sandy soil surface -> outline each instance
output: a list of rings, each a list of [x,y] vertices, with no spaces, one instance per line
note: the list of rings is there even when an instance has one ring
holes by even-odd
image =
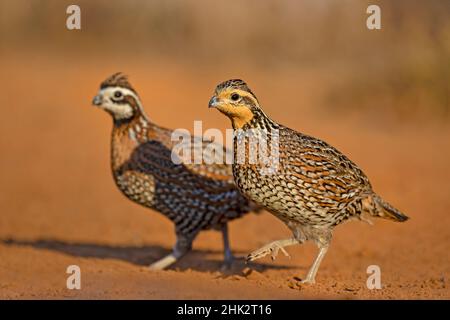
[[[449,261],[450,225],[450,131],[447,125],[420,122],[399,125],[380,116],[343,116],[318,112],[312,108],[320,94],[320,80],[306,72],[300,76],[273,74],[271,79],[245,69],[240,72],[218,70],[214,73],[168,65],[140,65],[122,60],[79,64],[51,58],[21,59],[11,57],[2,60],[0,136],[1,160],[0,203],[0,299],[54,298],[185,299],[205,298],[300,299],[313,298],[370,299],[450,298],[450,265]],[[239,259],[228,274],[221,273],[222,246],[220,234],[214,231],[202,233],[194,244],[194,250],[168,271],[147,271],[146,266],[170,251],[174,241],[172,224],[159,214],[133,204],[122,196],[114,185],[109,168],[109,140],[111,121],[106,114],[89,105],[101,80],[114,71],[126,71],[140,93],[150,117],[162,125],[192,129],[193,120],[204,119],[204,128],[228,128],[228,120],[218,113],[207,109],[207,102],[216,84],[227,77],[239,75],[248,81],[272,117],[289,126],[324,139],[340,149],[363,168],[379,194],[410,216],[411,220],[403,224],[377,220],[373,226],[359,222],[350,222],[336,228],[331,248],[323,263],[314,286],[297,286],[292,277],[305,275],[317,251],[313,243],[289,248],[291,260],[281,255],[273,262],[268,258],[246,267],[241,257],[264,244],[289,235],[288,228],[268,213],[252,214],[230,224],[232,246]],[[82,273],[82,290],[66,290],[66,268],[70,265],[79,265]],[[382,290],[369,290],[366,286],[368,265],[380,265],[383,285]]]

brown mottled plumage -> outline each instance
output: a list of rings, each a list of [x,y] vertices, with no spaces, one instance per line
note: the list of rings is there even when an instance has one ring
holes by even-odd
[[[256,203],[264,207],[285,223],[293,232],[293,238],[276,241],[250,254],[247,259],[251,261],[269,254],[274,258],[280,250],[287,255],[283,247],[312,240],[319,246],[320,251],[304,282],[313,283],[320,263],[326,252],[332,237],[332,231],[335,226],[351,218],[366,219],[363,214],[398,221],[404,221],[408,218],[383,200],[374,192],[368,179],[359,167],[339,151],[322,140],[297,132],[273,121],[263,112],[256,97],[242,80],[229,80],[218,85],[209,105],[217,109],[229,117],[235,130],[234,141],[235,156],[240,146],[244,146],[245,160],[240,162],[235,160],[233,167],[234,179],[241,192]],[[270,174],[263,173],[268,164],[261,161],[250,162],[249,136],[246,132],[257,132],[266,139],[262,140],[269,145],[272,141],[277,141],[278,149],[276,170]]]
[[[102,83],[98,94],[94,99],[93,103],[111,114],[113,118],[113,127],[111,145],[111,165],[115,181],[120,190],[131,200],[146,207],[157,210],[174,222],[177,240],[172,254],[151,265],[157,270],[167,267],[191,249],[192,243],[199,231],[212,228],[223,231],[225,262],[228,266],[232,260],[232,255],[228,245],[227,222],[257,208],[237,191],[233,181],[231,165],[222,164],[205,164],[205,157],[217,156],[208,153],[204,146],[211,143],[192,138],[191,155],[198,149],[203,153],[203,162],[199,164],[175,163],[172,159],[172,149],[175,144],[171,139],[172,131],[150,122],[144,112],[139,97],[124,75],[114,74]]]

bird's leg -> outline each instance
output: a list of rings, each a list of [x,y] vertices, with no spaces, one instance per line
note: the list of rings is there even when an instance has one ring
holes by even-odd
[[[321,263],[328,249],[328,243],[327,245],[321,246],[318,254],[313,264],[307,274],[306,279],[301,282],[311,284],[315,283],[315,277]]]
[[[152,270],[161,270],[165,269],[174,263],[186,254],[191,249],[192,243],[192,239],[180,234],[177,234],[177,240],[172,252],[172,253],[153,263],[148,267]]]
[[[234,258],[234,257],[231,250],[229,242],[228,225],[224,223],[221,228],[222,235],[223,239],[224,255],[224,263],[222,269],[226,270],[231,268]]]
[[[269,254],[271,254],[272,261],[273,259],[274,261],[280,249],[282,251],[285,256],[290,257],[286,250],[285,251],[284,247],[297,244],[300,242],[296,239],[294,238],[290,238],[288,239],[278,240],[270,243],[266,245],[261,248],[254,251],[247,256],[247,262],[256,260],[261,258]]]

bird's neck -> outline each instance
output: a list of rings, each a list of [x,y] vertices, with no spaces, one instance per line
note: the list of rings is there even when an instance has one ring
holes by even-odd
[[[142,142],[146,140],[148,135],[148,132],[152,124],[144,114],[138,114],[133,117],[129,119],[121,120],[114,120],[113,127],[113,135],[120,135],[126,136],[130,139],[137,142]]]
[[[123,165],[127,161],[128,161],[134,149],[141,143],[147,141],[149,133],[151,129],[152,123],[147,119],[145,115],[139,114],[130,119],[122,120],[114,120],[111,141],[111,161],[112,169],[115,170]]]
[[[253,129],[257,129],[266,131],[270,131],[279,128],[279,125],[268,117],[262,110],[258,109],[254,110],[253,111],[253,116],[251,120],[249,121],[244,125],[240,129],[244,131]]]
[[[240,129],[234,130],[233,146],[235,159],[234,160],[233,168],[237,168],[241,166],[254,168],[266,168],[267,165],[266,160],[271,161],[272,157],[278,153],[279,129],[282,127],[268,117],[261,111],[257,110],[254,114],[254,117]],[[266,150],[269,154],[264,153],[260,154]]]

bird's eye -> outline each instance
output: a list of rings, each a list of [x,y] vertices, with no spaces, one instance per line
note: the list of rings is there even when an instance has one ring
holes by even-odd
[[[239,94],[235,93],[234,92],[231,96],[231,100],[235,101],[239,100],[240,97]]]
[[[117,98],[123,97],[122,96],[122,92],[120,91],[115,91],[114,93],[114,97]]]

